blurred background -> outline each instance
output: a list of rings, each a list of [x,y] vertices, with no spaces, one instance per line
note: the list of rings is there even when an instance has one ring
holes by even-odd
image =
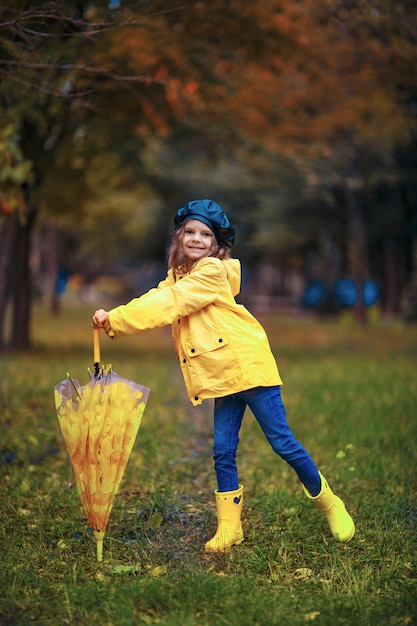
[[[238,231],[234,253],[243,263],[242,301],[255,313],[285,312],[335,316],[346,312],[360,325],[394,317],[411,321],[417,319],[417,3],[413,0],[336,1],[324,0],[209,0],[138,0],[29,2],[12,0],[0,7],[0,349],[28,349],[31,344],[31,312],[37,302],[58,315],[63,306],[91,305],[91,310],[124,302],[155,285],[166,274],[166,250],[176,210],[191,199],[211,198],[221,205]]]

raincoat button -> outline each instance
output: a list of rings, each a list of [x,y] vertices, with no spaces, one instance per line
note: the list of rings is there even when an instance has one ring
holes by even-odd
[[[195,396],[194,399],[196,401],[198,401],[199,397],[198,399],[198,396]]]
[[[179,325],[181,322],[181,320],[179,318],[178,321]]]
[[[193,347],[191,350],[191,353],[195,353],[195,349]]]
[[[220,337],[218,340],[219,343],[222,343],[223,341],[222,337],[221,339]]]
[[[184,365],[186,363],[186,359],[184,357],[183,361]]]

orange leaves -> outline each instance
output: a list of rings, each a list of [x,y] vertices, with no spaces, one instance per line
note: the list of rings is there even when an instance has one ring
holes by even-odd
[[[187,95],[188,96],[193,96],[198,92],[199,86],[198,88],[198,83],[195,81],[190,81],[184,86],[183,93]]]
[[[143,115],[141,119],[141,133],[145,130],[147,126],[150,126],[159,133],[160,136],[164,137],[168,135],[170,131],[170,127],[163,117],[158,112],[152,100],[149,98],[142,97],[141,102],[143,110]]]
[[[4,201],[0,201],[0,212],[6,215],[8,215],[10,214],[12,210],[10,205],[8,202]]]

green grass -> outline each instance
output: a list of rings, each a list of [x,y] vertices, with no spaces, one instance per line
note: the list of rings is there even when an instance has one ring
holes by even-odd
[[[298,438],[304,443],[335,490],[342,495],[357,523],[357,534],[347,546],[334,542],[320,513],[303,494],[293,471],[271,451],[249,412],[243,423],[239,453],[240,480],[245,486],[244,524],[245,542],[227,555],[205,555],[202,547],[215,530],[214,479],[211,456],[212,434],[211,401],[193,409],[186,396],[171,346],[169,328],[118,341],[102,340],[102,361],[110,361],[117,372],[152,388],[139,434],[115,502],[105,540],[103,563],[95,561],[95,543],[80,505],[53,404],[53,385],[69,373],[84,383],[92,358],[92,333],[89,327],[90,310],[69,309],[56,319],[40,308],[35,311],[33,352],[3,355],[0,361],[1,485],[1,516],[0,625],[25,626],[30,623],[116,626],[159,623],[168,626],[244,626],[301,625],[312,621],[316,625],[417,625],[417,549],[416,406],[417,327],[383,322],[362,330],[340,320],[324,321],[267,317],[263,319],[285,383],[283,393],[290,425]]]

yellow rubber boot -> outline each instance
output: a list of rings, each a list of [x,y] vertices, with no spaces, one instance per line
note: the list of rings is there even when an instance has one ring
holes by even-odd
[[[243,487],[241,484],[238,489],[234,491],[224,492],[215,491],[217,515],[218,527],[216,533],[212,539],[205,544],[205,551],[212,552],[222,552],[226,551],[233,545],[242,543],[244,537],[241,522],[241,515],[243,503]]]
[[[321,491],[317,496],[313,497],[303,484],[303,488],[309,499],[313,500],[317,506],[322,512],[328,521],[333,537],[342,542],[347,542],[351,540],[355,532],[355,525],[351,516],[347,511],[343,502],[340,498],[333,493],[326,480],[323,475],[319,472],[321,480]]]

